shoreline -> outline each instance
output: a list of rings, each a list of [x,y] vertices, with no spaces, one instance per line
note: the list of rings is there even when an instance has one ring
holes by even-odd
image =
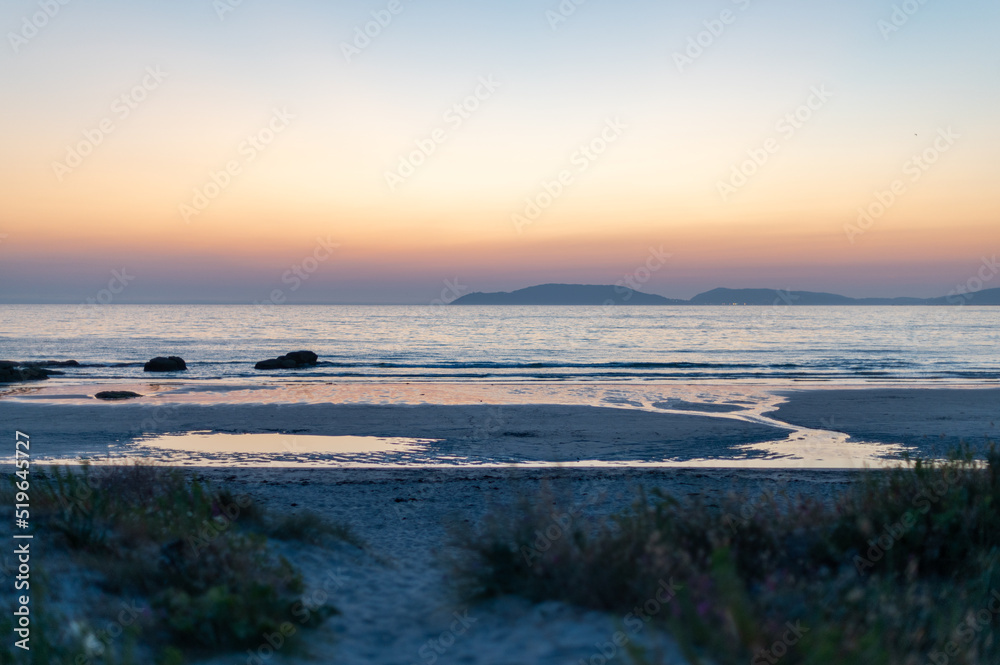
[[[0,404],[11,400],[36,402],[49,401],[65,404],[94,404],[94,394],[103,390],[129,390],[143,395],[134,404],[154,399],[160,402],[192,404],[344,403],[413,405],[434,404],[559,404],[640,406],[614,393],[650,394],[649,402],[674,399],[700,402],[753,404],[768,399],[778,403],[788,397],[808,392],[816,393],[901,390],[1000,390],[1000,382],[938,380],[930,381],[910,380],[849,382],[808,380],[795,381],[705,380],[537,379],[487,379],[455,380],[350,377],[345,379],[276,377],[262,377],[262,381],[250,382],[240,379],[194,379],[177,376],[153,376],[140,380],[55,377],[48,380],[17,383],[0,383]]]
[[[862,468],[900,454],[943,456],[963,442],[975,446],[998,438],[996,414],[1000,413],[1000,389],[989,387],[843,387],[807,390],[792,386],[700,386],[665,384],[564,385],[511,383],[476,386],[465,384],[305,384],[286,387],[211,386],[149,382],[133,387],[148,391],[140,399],[109,402],[92,399],[98,384],[77,384],[59,389],[14,389],[0,393],[0,420],[45,442],[48,459],[134,455],[171,465],[250,466],[269,464],[265,455],[226,455],[208,450],[190,453],[171,449],[170,439],[148,440],[193,432],[237,434],[280,433],[293,440],[280,460],[282,466],[421,466],[550,466],[618,468],[647,466],[745,468]],[[336,440],[330,439],[330,454],[298,454],[294,436],[419,438],[424,447],[414,455],[347,456],[336,454]]]

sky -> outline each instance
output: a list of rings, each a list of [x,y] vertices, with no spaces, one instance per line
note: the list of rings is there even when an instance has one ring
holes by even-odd
[[[540,283],[630,283],[644,291],[682,299],[715,287],[820,290],[855,296],[941,296],[978,275],[1000,249],[1000,122],[1000,4],[992,0],[898,0],[658,2],[635,0],[384,0],[349,2],[234,0],[5,0],[0,15],[0,302],[148,302],[429,303],[472,291],[512,290]]]

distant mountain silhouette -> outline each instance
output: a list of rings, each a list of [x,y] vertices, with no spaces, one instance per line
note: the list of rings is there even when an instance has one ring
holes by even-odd
[[[695,296],[688,303],[693,305],[774,305],[825,306],[850,305],[922,305],[927,304],[926,300],[917,298],[871,298],[857,299],[830,293],[801,291],[788,291],[769,289],[736,289],[718,288]]]
[[[980,290],[979,292],[928,299],[925,304],[936,305],[954,305],[965,304],[975,306],[1000,306],[1000,288]]]
[[[1000,306],[1000,288],[983,290],[975,293],[923,299],[906,297],[886,298],[852,298],[836,294],[804,291],[789,291],[770,289],[738,289],[718,288],[697,295],[689,300],[671,299],[656,295],[643,293],[623,286],[605,285],[547,284],[529,287],[511,292],[471,293],[452,301],[453,305],[510,305],[587,306],[620,305],[646,306],[667,305],[715,306],[729,305],[770,306],[868,306],[973,305]]]
[[[688,301],[669,299],[661,296],[643,293],[622,286],[602,285],[545,284],[526,288],[511,292],[499,292],[491,293],[473,292],[457,299],[451,304],[460,305],[571,305],[583,306],[620,305],[685,305]]]

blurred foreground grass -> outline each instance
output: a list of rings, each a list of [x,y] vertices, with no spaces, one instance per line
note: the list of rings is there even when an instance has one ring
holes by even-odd
[[[248,497],[212,487],[170,469],[138,464],[133,466],[58,468],[32,473],[31,515],[35,532],[45,534],[45,549],[64,553],[63,566],[79,575],[77,598],[63,599],[57,606],[46,591],[58,582],[41,570],[38,544],[32,562],[32,632],[29,653],[6,644],[0,650],[0,661],[60,665],[151,663],[179,664],[196,655],[274,645],[288,649],[301,629],[313,627],[336,611],[332,606],[302,607],[304,586],[301,574],[269,546],[269,537],[313,543],[334,539],[362,545],[347,528],[329,523],[313,513],[300,512],[279,516],[270,514]],[[9,617],[0,622],[0,630],[13,635]],[[61,592],[73,586],[60,580]]]
[[[885,664],[981,665],[1000,663],[1000,549],[1000,455],[994,446],[982,461],[963,451],[942,462],[908,461],[890,470],[870,471],[833,503],[776,494],[731,497],[711,507],[698,500],[682,502],[659,493],[641,494],[631,508],[609,518],[587,518],[580,508],[547,494],[493,512],[475,531],[455,535],[460,554],[454,562],[462,593],[479,598],[513,593],[535,601],[557,600],[614,613],[622,618],[620,634],[603,648],[606,657],[619,646],[638,654],[633,638],[649,622],[671,631],[691,662],[828,665],[832,663]]]

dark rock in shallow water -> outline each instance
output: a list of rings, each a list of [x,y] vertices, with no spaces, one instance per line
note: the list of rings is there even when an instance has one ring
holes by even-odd
[[[168,357],[156,357],[144,364],[144,371],[149,372],[168,372],[185,370],[187,369],[185,361],[181,357],[172,356]]]
[[[290,359],[299,364],[315,365],[318,361],[318,355],[311,351],[298,351],[287,353],[284,357]]]
[[[18,382],[23,380],[20,373],[21,371],[9,366],[0,367],[0,383]]]
[[[255,364],[255,369],[263,370],[286,369],[291,369],[315,365],[318,361],[318,356],[314,352],[308,351],[298,351],[286,354],[277,358],[260,361]]]
[[[284,356],[278,358],[260,361],[255,364],[255,369],[265,370],[284,369],[289,369],[299,367],[298,363]]]
[[[0,370],[11,369],[18,366],[19,363],[15,362],[17,361],[0,360]]]
[[[45,380],[51,372],[43,369],[30,367],[19,367],[8,365],[0,366],[0,383],[6,383],[26,381]]]
[[[95,394],[95,398],[103,400],[120,400],[141,397],[143,395],[129,391],[102,391]]]
[[[76,367],[81,366],[79,362],[75,360],[57,361],[50,360],[46,361],[31,361],[22,363],[22,366],[27,367]]]

